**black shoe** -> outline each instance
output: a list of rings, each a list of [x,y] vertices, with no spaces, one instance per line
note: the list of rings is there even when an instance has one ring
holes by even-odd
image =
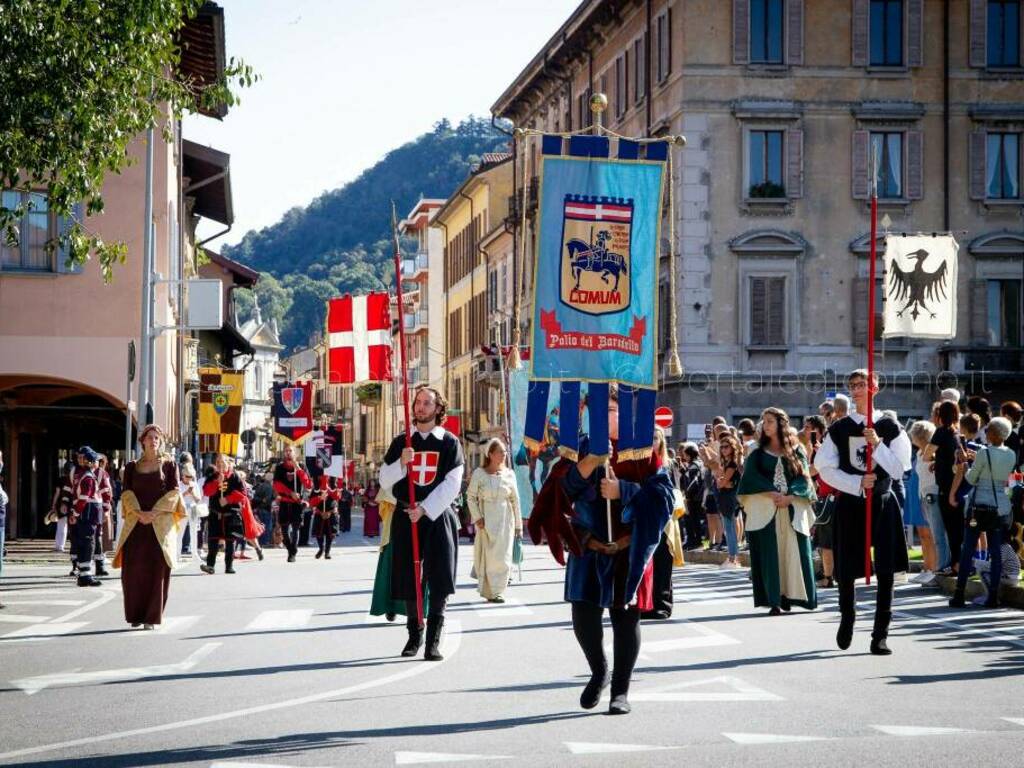
[[[236,572],[232,566],[230,566],[225,569],[225,574],[235,574]]]
[[[212,566],[205,564],[201,564],[200,567],[202,572],[207,574],[212,575],[216,572]]]
[[[435,661],[443,660],[443,656],[439,650],[439,645],[444,623],[444,615],[438,616],[429,616],[427,620],[426,637],[426,644],[424,656],[424,660]]]
[[[947,604],[952,608],[963,608],[966,606],[964,592],[960,590],[957,590]]]
[[[288,563],[292,563],[295,562],[295,555],[293,554],[289,554],[287,560]]]
[[[886,639],[872,639],[870,649],[871,654],[876,655],[884,656],[892,654],[892,650],[887,646]]]
[[[608,714],[611,715],[625,715],[631,713],[631,707],[628,701],[626,694],[620,694],[613,696],[610,702]]]
[[[323,549],[319,549],[315,556],[315,559],[320,559],[323,555],[324,554]]]
[[[672,614],[668,611],[663,609],[659,609],[655,610],[645,611],[641,613],[641,618],[645,620],[666,620],[670,618]]]
[[[401,653],[401,657],[412,657],[416,656],[423,642],[423,634],[422,629],[414,625],[408,627],[409,638]]]
[[[95,575],[99,577],[105,577],[110,575],[106,569],[102,567],[97,567],[95,571]]]
[[[327,560],[331,559],[331,555],[328,551],[328,553],[325,553],[324,558]]]
[[[394,613],[389,612],[385,614],[385,617],[388,622],[394,622],[396,619],[396,614]]]
[[[781,615],[781,609],[778,607],[774,606],[770,608],[769,615],[772,616],[777,616]]]
[[[79,576],[76,584],[80,587],[99,587],[102,583],[90,575]]]
[[[851,616],[850,620],[842,616],[836,637],[836,642],[839,649],[846,650],[851,646],[854,626],[854,620]]]
[[[996,594],[990,593],[988,597],[983,604],[983,608],[998,608],[1000,605],[998,597]]]
[[[258,560],[263,562],[264,558],[264,553],[262,548],[258,548],[257,551]]]
[[[602,692],[610,683],[610,672],[606,671],[602,674],[592,674],[591,678],[583,690],[580,697],[580,707],[587,710],[595,708],[599,704]]]
[[[787,612],[791,611],[792,607],[791,602],[789,598],[785,596],[780,596],[780,606],[782,611]]]

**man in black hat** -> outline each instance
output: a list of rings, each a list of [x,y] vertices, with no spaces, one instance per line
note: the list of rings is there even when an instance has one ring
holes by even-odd
[[[78,474],[75,489],[74,507],[78,518],[75,527],[76,551],[78,567],[78,586],[100,586],[101,582],[93,576],[93,560],[99,528],[103,517],[103,499],[96,472],[100,457],[90,446],[84,446],[78,450],[84,471]]]

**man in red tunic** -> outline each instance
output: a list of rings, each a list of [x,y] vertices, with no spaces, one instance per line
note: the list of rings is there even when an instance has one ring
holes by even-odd
[[[300,529],[302,525],[305,502],[302,497],[302,489],[312,489],[312,482],[307,472],[296,464],[294,457],[294,448],[288,444],[284,450],[282,461],[275,467],[273,485],[279,507],[278,516],[288,554],[288,562],[294,562],[297,553]]]

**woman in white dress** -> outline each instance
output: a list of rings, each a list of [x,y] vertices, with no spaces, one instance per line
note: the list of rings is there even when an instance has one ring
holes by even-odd
[[[507,449],[501,440],[494,438],[487,445],[484,466],[473,471],[467,491],[467,501],[476,533],[474,544],[474,566],[478,581],[478,592],[490,602],[504,603],[503,593],[508,586],[512,566],[514,541],[522,536],[522,522],[515,474],[505,463]]]

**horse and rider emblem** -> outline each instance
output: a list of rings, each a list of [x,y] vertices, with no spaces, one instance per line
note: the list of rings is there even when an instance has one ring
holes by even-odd
[[[630,250],[633,215],[633,199],[598,196],[566,195],[563,210],[562,245],[560,280],[560,300],[566,305],[578,311],[594,315],[602,315],[620,312],[629,307],[631,298],[630,273]]]

